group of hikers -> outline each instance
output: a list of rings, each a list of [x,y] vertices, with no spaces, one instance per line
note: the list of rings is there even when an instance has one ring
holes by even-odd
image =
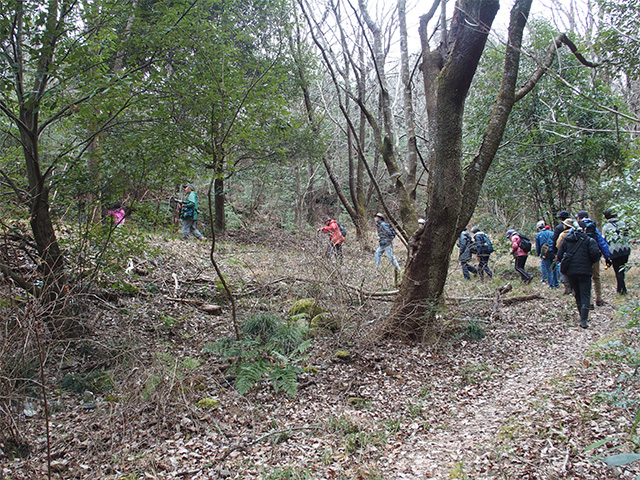
[[[604,304],[600,271],[600,259],[604,256],[606,268],[613,267],[616,277],[617,293],[621,295],[627,294],[625,275],[631,251],[631,243],[629,233],[624,221],[618,218],[612,208],[603,212],[606,220],[601,232],[586,210],[579,210],[574,219],[567,210],[559,211],[556,217],[559,222],[553,230],[542,220],[536,224],[535,251],[540,260],[541,281],[547,283],[550,288],[559,288],[561,281],[564,286],[564,295],[573,293],[580,317],[580,326],[587,329],[589,311]],[[485,273],[491,278],[491,272],[487,266],[489,255],[493,248],[487,236],[477,226],[472,228],[473,238],[465,229],[460,235],[458,246],[460,250],[458,259],[461,265],[464,278],[470,280],[470,274],[477,274],[482,278]],[[510,240],[515,269],[525,283],[531,282],[533,276],[525,270],[525,264],[533,246],[529,238],[513,229],[508,229],[505,237]],[[473,254],[478,255],[478,268],[469,265]],[[591,299],[592,285],[595,295],[595,306]]]
[[[526,236],[513,229],[508,229],[505,234],[511,245],[510,252],[514,259],[515,269],[524,283],[530,283],[534,277],[525,268],[527,260],[535,244],[535,252],[540,261],[541,282],[545,282],[552,289],[559,288],[562,281],[565,295],[573,293],[577,305],[581,328],[588,328],[589,311],[604,304],[600,271],[600,259],[604,256],[606,268],[613,267],[617,284],[617,294],[626,295],[625,274],[631,251],[631,242],[627,227],[611,208],[603,212],[606,220],[601,232],[585,210],[578,211],[574,219],[566,209],[555,215],[559,222],[553,229],[542,220],[536,224],[537,233],[533,242]],[[494,278],[489,265],[489,260],[494,248],[489,236],[475,225],[468,233],[466,227],[460,234],[458,243],[459,259],[464,279],[471,280],[471,274],[484,278]],[[382,255],[386,255],[395,269],[401,269],[393,253],[393,240],[396,234],[380,212],[374,215],[377,229],[379,245],[374,255],[375,265],[379,268]],[[345,238],[345,229],[334,219],[326,217],[323,226],[317,231],[329,234],[330,244],[327,250],[327,256],[336,255],[341,262],[343,257],[342,248]],[[425,221],[420,218],[418,231],[424,228]],[[595,306],[591,299],[592,285],[595,293]],[[470,263],[475,255],[478,262],[477,266]]]
[[[374,219],[376,223],[379,245],[374,255],[375,266],[379,268],[382,255],[386,255],[396,271],[400,271],[400,266],[393,252],[393,241],[396,236],[396,232],[390,224],[386,222],[382,213],[376,213]],[[326,254],[328,258],[335,254],[341,263],[343,259],[342,246],[345,240],[346,230],[334,219],[327,217],[324,220],[324,226],[319,228],[318,232],[328,233],[330,242]],[[420,219],[419,224],[424,226],[424,220]]]
[[[601,232],[585,210],[578,211],[574,219],[566,209],[555,215],[559,222],[553,229],[542,220],[536,224],[535,251],[540,260],[541,281],[553,289],[559,288],[561,281],[564,286],[564,295],[573,293],[580,317],[580,326],[587,329],[589,311],[604,304],[600,271],[600,259],[604,256],[606,268],[613,267],[617,284],[617,294],[626,295],[625,273],[631,250],[631,243],[626,225],[611,208],[604,212],[606,222]],[[471,280],[471,275],[493,278],[493,274],[489,266],[489,260],[494,248],[489,236],[476,225],[468,232],[465,227],[458,239],[459,259],[464,279]],[[192,184],[185,184],[184,189],[186,196],[184,200],[175,200],[180,206],[181,229],[183,238],[188,238],[192,234],[199,240],[206,240],[196,227],[198,208],[197,192]],[[534,277],[524,267],[533,248],[533,242],[526,236],[513,229],[508,229],[505,236],[511,243],[510,251],[514,258],[515,269],[524,283],[530,283]],[[397,234],[381,212],[374,215],[378,237],[378,247],[374,255],[375,266],[379,268],[382,255],[386,255],[396,271],[400,270],[400,266],[393,252],[393,241]],[[336,220],[327,216],[317,232],[329,234],[329,244],[325,255],[336,256],[342,263],[346,229]],[[425,221],[420,218],[417,233],[424,230]],[[595,305],[591,301],[592,284],[595,295]],[[478,262],[476,266],[470,264],[475,254]]]

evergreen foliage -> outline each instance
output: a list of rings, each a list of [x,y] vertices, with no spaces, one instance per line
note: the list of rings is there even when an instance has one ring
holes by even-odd
[[[307,358],[306,352],[311,345],[311,340],[305,340],[308,328],[293,320],[284,320],[277,316],[269,313],[262,313],[248,317],[242,325],[243,338],[239,341],[233,338],[227,338],[204,346],[204,352],[220,354],[224,358],[233,360],[229,371],[235,378],[235,386],[240,394],[244,394],[257,386],[264,378],[268,378],[269,382],[276,393],[282,391],[291,396],[295,396],[298,384],[297,376],[304,371],[301,365]]]

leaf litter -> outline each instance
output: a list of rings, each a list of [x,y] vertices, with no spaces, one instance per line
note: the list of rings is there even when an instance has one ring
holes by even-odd
[[[275,393],[266,382],[242,397],[236,392],[223,359],[202,352],[203,345],[233,333],[229,310],[208,260],[208,245],[161,240],[159,256],[137,259],[146,275],[131,280],[141,285],[153,283],[156,292],[86,303],[87,334],[48,351],[52,477],[70,479],[305,479],[448,479],[452,478],[599,479],[635,478],[640,472],[640,464],[611,468],[592,458],[615,444],[617,440],[586,453],[585,448],[594,442],[630,431],[630,408],[603,401],[600,394],[619,388],[611,363],[593,354],[593,345],[620,336],[611,276],[603,276],[607,304],[592,312],[589,330],[578,329],[572,298],[547,289],[541,283],[515,287],[523,294],[539,293],[542,298],[499,307],[497,316],[492,302],[473,298],[493,298],[496,287],[516,281],[506,260],[496,255],[496,280],[487,283],[463,282],[456,262],[452,262],[447,295],[469,299],[450,306],[438,341],[430,345],[410,345],[379,337],[377,328],[389,311],[389,302],[362,297],[351,286],[360,286],[367,291],[388,291],[395,288],[391,268],[374,269],[371,251],[354,246],[345,249],[344,265],[323,258],[324,247],[301,237],[277,238],[269,231],[241,231],[218,239],[217,259],[239,300],[240,318],[264,310],[286,315],[293,301],[311,296],[341,320],[342,329],[316,336],[295,398]],[[29,447],[29,455],[10,455],[4,443],[0,455],[1,477],[16,480],[46,477],[47,449],[41,397],[33,399],[39,414],[18,416],[21,438]],[[80,372],[106,370],[112,383],[101,392],[71,392],[56,386],[65,369]],[[481,340],[473,340],[464,331],[470,321],[480,322],[486,334]],[[222,305],[222,314],[209,314],[186,300]],[[624,342],[638,346],[638,332],[626,330]],[[337,350],[347,350],[351,355],[342,361],[334,356]]]

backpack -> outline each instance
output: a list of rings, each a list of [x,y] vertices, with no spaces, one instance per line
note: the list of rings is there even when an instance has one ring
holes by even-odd
[[[346,239],[347,233],[347,229],[338,222],[336,221],[337,224],[343,237],[345,237]]]
[[[387,227],[386,229],[389,236],[392,241],[397,235],[397,234],[392,226],[392,225],[387,223],[386,225]]]
[[[494,252],[494,248],[492,243],[488,236],[485,234],[481,234],[481,237],[478,242],[479,247],[478,252],[479,253],[483,255],[485,255],[490,254]]]
[[[532,244],[529,238],[524,235],[520,234],[519,233],[520,239],[520,247],[524,252],[528,254],[531,250],[532,246]]]

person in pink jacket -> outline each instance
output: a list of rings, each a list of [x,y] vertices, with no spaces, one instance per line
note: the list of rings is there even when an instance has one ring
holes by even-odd
[[[116,226],[125,223],[126,211],[122,208],[122,204],[119,202],[115,202],[112,206],[107,212],[107,214],[113,216],[114,222]]]
[[[327,217],[324,222],[325,227],[320,227],[318,231],[329,234],[330,244],[326,251],[327,258],[330,258],[332,254],[336,255],[341,263],[343,259],[342,245],[344,241],[344,237],[336,220]]]
[[[519,234],[514,229],[510,229],[506,232],[506,236],[511,242],[511,252],[515,259],[515,269],[520,275],[523,282],[526,283],[530,283],[533,277],[525,271],[525,266],[528,255],[521,247],[521,239]]]

